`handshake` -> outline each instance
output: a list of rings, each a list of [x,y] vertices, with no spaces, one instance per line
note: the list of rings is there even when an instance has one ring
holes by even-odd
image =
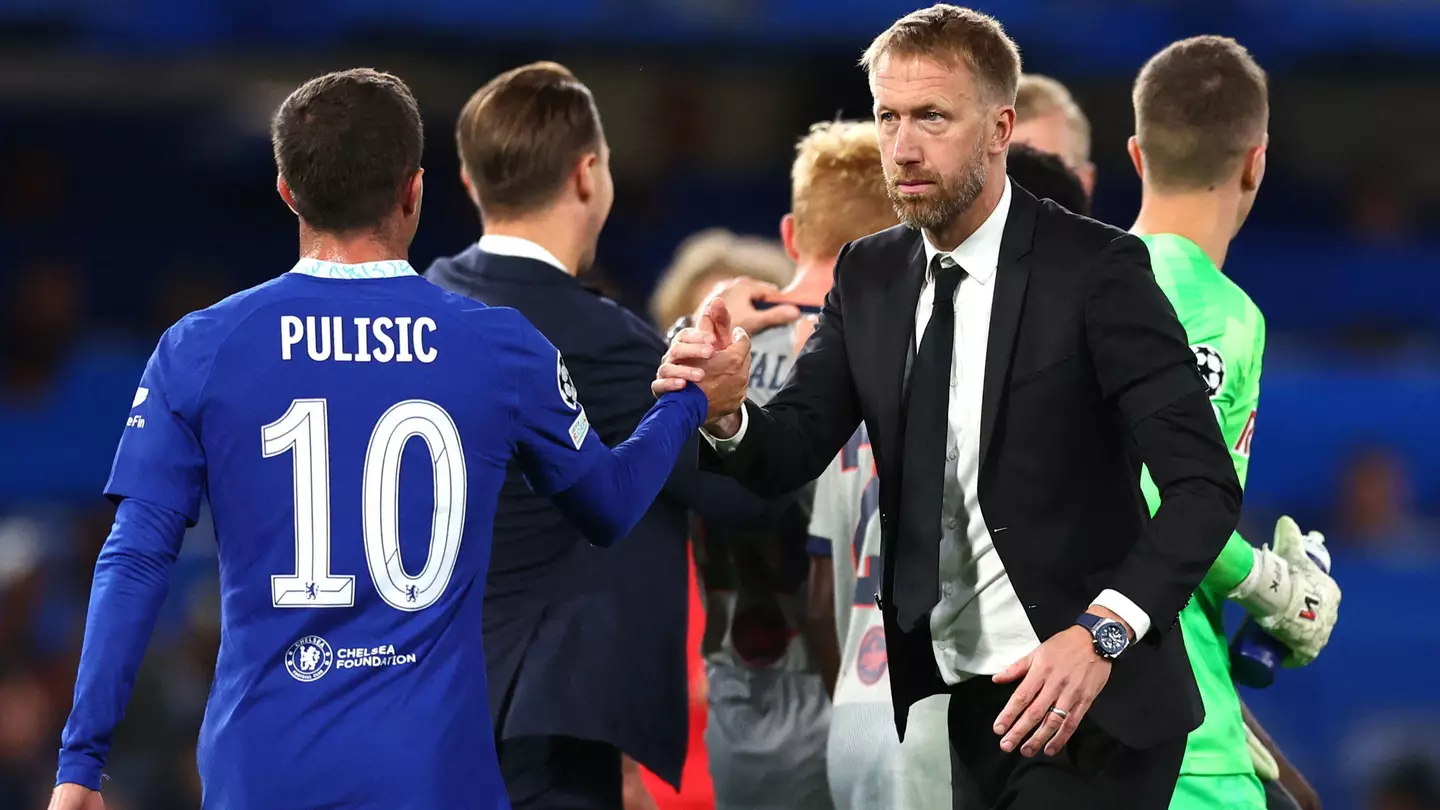
[[[745,329],[732,323],[730,313],[724,299],[717,296],[710,299],[703,305],[702,312],[694,327],[684,329],[677,334],[663,359],[652,386],[652,393],[657,396],[683,389],[687,383],[695,383],[707,395],[708,407],[705,429],[716,438],[730,438],[739,431],[741,424],[740,410],[747,395],[751,360],[751,340]]]

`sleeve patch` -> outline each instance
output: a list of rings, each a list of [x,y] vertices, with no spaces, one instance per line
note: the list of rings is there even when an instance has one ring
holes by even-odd
[[[589,426],[588,419],[582,408],[579,414],[572,423],[569,429],[569,435],[576,450],[580,450],[589,431]]]
[[[559,352],[557,350],[557,386],[562,400],[567,407],[572,410],[581,410],[577,391],[570,374]]]
[[[149,391],[147,387],[142,386],[137,388],[132,403],[132,409],[139,406],[147,399]]]
[[[1196,362],[1197,370],[1205,384],[1208,396],[1213,399],[1223,390],[1225,377],[1225,362],[1220,352],[1212,346],[1205,344],[1196,344],[1191,347]]]

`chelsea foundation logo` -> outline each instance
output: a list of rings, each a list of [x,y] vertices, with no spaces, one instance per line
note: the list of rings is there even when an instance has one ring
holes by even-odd
[[[285,666],[289,674],[299,682],[313,682],[327,674],[334,664],[334,654],[330,645],[322,637],[311,635],[303,637],[291,645],[285,656]]]

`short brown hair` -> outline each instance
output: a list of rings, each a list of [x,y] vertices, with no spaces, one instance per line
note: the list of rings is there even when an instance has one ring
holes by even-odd
[[[836,121],[816,123],[797,145],[797,155],[792,168],[792,210],[795,220],[795,240],[798,251],[809,256],[834,257],[847,242],[893,226],[899,221],[888,197],[877,135],[872,122]]]
[[[1267,76],[1244,47],[1229,37],[1205,35],[1174,42],[1150,59],[1138,74],[1133,90],[1137,140],[1144,156],[1147,179],[1164,189],[1185,190],[1216,185],[1234,173],[1247,150],[1262,143],[1269,123]]]
[[[996,19],[975,10],[942,3],[913,12],[899,19],[873,40],[861,58],[861,65],[872,75],[880,58],[885,55],[922,56],[937,59],[950,66],[963,63],[971,72],[991,103],[1010,104],[1014,102],[1021,69],[1021,59],[1018,48]]]
[[[465,171],[475,190],[483,215],[501,218],[519,216],[539,211],[552,202],[568,175],[586,153],[599,151],[603,137],[599,114],[590,91],[565,66],[543,60],[502,73],[477,90],[462,109],[456,128],[457,146]]]
[[[408,180],[420,169],[423,146],[423,128],[415,98],[403,81],[393,75],[369,69],[352,69],[313,78],[289,95],[277,110],[271,124],[272,148],[278,172],[289,188],[296,213],[313,228],[326,233],[347,233],[379,228],[394,209]]]
[[[722,280],[745,276],[784,287],[794,276],[794,265],[778,243],[756,237],[739,235],[722,228],[710,228],[691,235],[678,246],[671,264],[660,277],[650,301],[650,310],[656,324],[662,328],[667,328],[683,315],[689,315],[690,302],[697,292],[708,292],[708,287]],[[697,290],[703,284],[707,289]]]
[[[1020,77],[1015,104],[1017,123],[1058,113],[1063,114],[1067,127],[1075,138],[1077,154],[1061,156],[1073,167],[1082,167],[1090,161],[1091,139],[1091,124],[1065,85],[1050,77],[1037,74],[1025,74]]]

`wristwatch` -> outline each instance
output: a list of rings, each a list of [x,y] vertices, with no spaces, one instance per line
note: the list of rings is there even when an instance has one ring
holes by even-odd
[[[693,318],[689,315],[683,315],[673,323],[665,334],[665,339],[667,344],[673,342],[680,331],[693,326]]]
[[[1103,658],[1113,660],[1126,650],[1131,643],[1128,632],[1122,623],[1086,612],[1077,617],[1076,623],[1089,631],[1092,637],[1096,653]]]

